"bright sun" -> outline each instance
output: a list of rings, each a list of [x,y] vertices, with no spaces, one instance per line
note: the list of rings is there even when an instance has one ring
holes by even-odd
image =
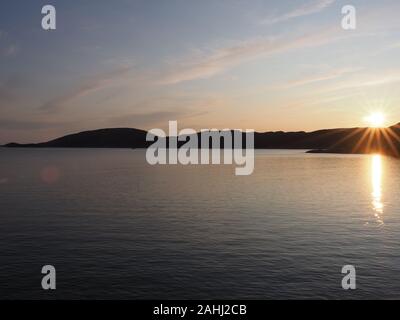
[[[366,117],[365,116],[365,120],[369,125],[370,127],[375,128],[380,128],[384,126],[385,121],[385,117],[383,113],[377,112],[375,113],[373,113]]]

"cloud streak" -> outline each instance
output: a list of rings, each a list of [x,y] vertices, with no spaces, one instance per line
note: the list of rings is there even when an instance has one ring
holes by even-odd
[[[10,119],[6,119],[2,118],[4,119],[0,119],[0,126],[2,130],[6,129],[7,130],[18,130],[25,131],[38,130],[42,130],[52,128],[58,128],[63,125],[67,124],[71,124],[68,122],[54,122],[43,120],[22,120]]]
[[[18,100],[19,96],[18,92],[19,92],[26,82],[27,81],[20,76],[21,75],[16,74],[12,74],[7,77],[4,81],[0,82],[0,107],[3,109],[7,107],[7,106],[11,108],[12,107],[14,102]]]
[[[2,54],[5,57],[12,57],[14,56],[18,53],[19,49],[15,44],[10,44],[10,45],[3,49]]]
[[[158,84],[176,84],[187,81],[210,78],[247,61],[263,56],[268,56],[293,50],[319,46],[348,36],[348,34],[344,34],[336,28],[327,28],[316,33],[312,33],[295,37],[279,37],[261,38],[237,44],[237,45],[217,50],[210,54],[206,55],[172,66],[170,71],[160,76]]]
[[[310,2],[302,5],[292,10],[282,14],[274,16],[268,17],[260,23],[270,25],[286,21],[291,19],[309,15],[320,12],[333,4],[336,0],[315,0],[317,1]]]
[[[289,81],[284,84],[274,87],[274,89],[288,89],[296,87],[299,87],[311,84],[337,79],[348,74],[354,73],[360,70],[360,68],[342,68],[340,69],[333,69],[323,73],[319,73],[311,75],[304,76],[300,78],[295,80]]]
[[[174,111],[153,111],[155,112],[141,113],[133,113],[111,118],[108,124],[121,126],[122,125],[131,127],[135,127],[144,128],[149,125],[156,124],[170,120],[175,120],[182,116],[182,112]]]
[[[39,107],[39,110],[44,111],[52,111],[57,110],[63,107],[74,100],[84,96],[95,92],[105,88],[112,85],[115,81],[119,79],[128,73],[133,67],[123,67],[108,73],[97,76],[93,78],[89,81],[87,81],[78,87],[63,95],[58,96],[46,102]]]

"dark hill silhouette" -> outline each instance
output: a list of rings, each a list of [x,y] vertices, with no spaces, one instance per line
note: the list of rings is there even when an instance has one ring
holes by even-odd
[[[255,148],[260,149],[312,149],[308,152],[319,153],[373,153],[378,152],[394,156],[400,156],[400,123],[394,126],[382,129],[360,128],[349,128],[320,130],[312,132],[275,132],[255,133]],[[25,144],[9,143],[6,147],[62,148],[146,148],[154,142],[146,142],[146,131],[142,130],[126,128],[112,128],[90,131],[86,131],[65,136],[57,139],[42,143],[32,144]]]
[[[32,144],[23,144],[11,143],[6,145],[6,147],[25,147],[48,148],[146,148],[149,144],[146,140],[147,131],[128,128],[110,128],[108,129],[102,129],[90,131],[86,131],[74,134],[67,135],[47,142]]]

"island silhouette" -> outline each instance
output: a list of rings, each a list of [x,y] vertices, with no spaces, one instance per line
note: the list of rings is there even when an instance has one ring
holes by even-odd
[[[367,127],[355,128],[324,129],[311,132],[300,131],[296,132],[285,132],[281,131],[273,132],[255,132],[254,139],[255,149],[304,149],[311,153],[367,154],[378,153],[396,157],[400,157],[400,123],[393,126],[385,128],[371,128]],[[70,134],[47,142],[26,144],[12,143],[4,145],[4,147],[13,148],[148,148],[154,141],[146,141],[147,131],[138,129],[128,128],[107,128]],[[225,146],[222,139],[221,144],[221,148]],[[185,141],[178,143],[179,148]],[[243,140],[245,142],[245,133],[243,133]]]

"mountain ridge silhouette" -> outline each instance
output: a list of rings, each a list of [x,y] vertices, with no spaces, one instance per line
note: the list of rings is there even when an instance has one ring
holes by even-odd
[[[261,132],[255,132],[254,139],[254,144],[256,149],[306,149],[313,153],[380,153],[400,157],[400,123],[387,128],[370,128],[366,127],[358,128],[347,128],[325,129],[309,132],[302,131],[290,132],[279,131]],[[133,148],[146,148],[155,142],[146,140],[147,131],[133,128],[107,128],[80,132],[63,136],[46,142],[25,144],[11,143],[4,145],[4,147],[15,148]],[[184,141],[178,143],[178,147],[186,142]],[[245,140],[245,133],[243,133],[243,140]],[[166,138],[168,146],[169,137]],[[221,148],[225,144],[221,142]]]

